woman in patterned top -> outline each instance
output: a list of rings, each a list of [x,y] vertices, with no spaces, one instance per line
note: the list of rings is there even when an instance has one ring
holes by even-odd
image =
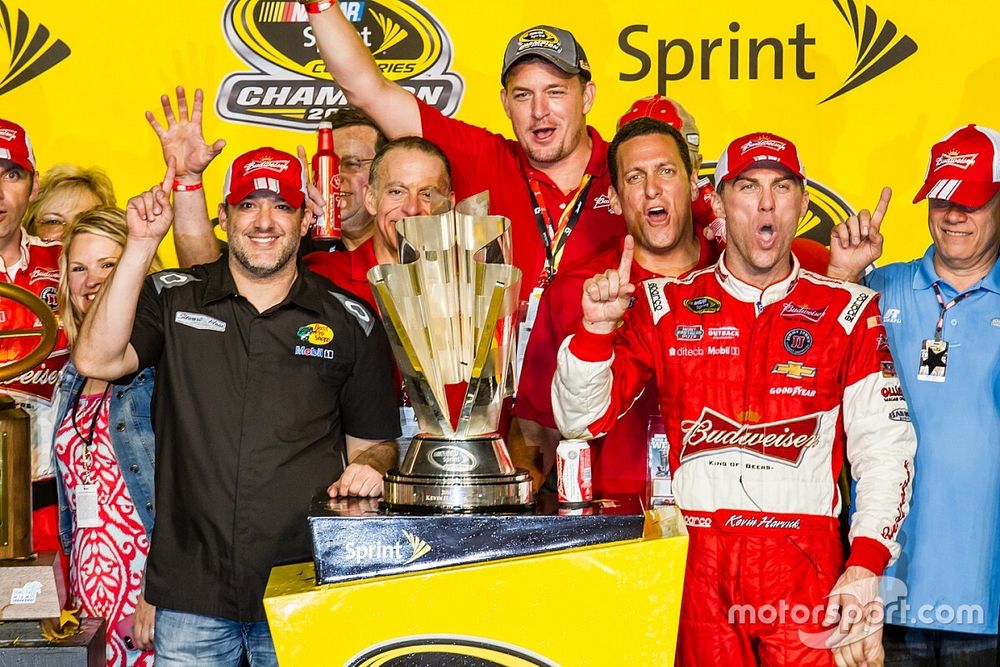
[[[80,376],[70,360],[67,364],[58,387],[56,429],[53,448],[60,504],[60,535],[64,548],[70,555],[70,590],[72,603],[86,615],[107,619],[107,662],[113,666],[153,665],[152,642],[155,609],[142,598],[142,582],[153,522],[153,438],[149,406],[153,383],[152,371],[145,370],[119,385]],[[122,210],[105,206],[81,214],[67,229],[60,262],[59,308],[70,343],[74,341],[87,310],[119,259],[127,238],[125,215]]]

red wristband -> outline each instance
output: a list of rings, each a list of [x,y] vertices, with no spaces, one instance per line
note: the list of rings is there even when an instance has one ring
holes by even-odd
[[[307,13],[312,14],[319,14],[334,6],[336,2],[332,0],[321,0],[317,2],[304,2]]]
[[[187,192],[200,190],[204,187],[202,182],[191,184],[185,184],[175,179],[172,188],[173,192]]]

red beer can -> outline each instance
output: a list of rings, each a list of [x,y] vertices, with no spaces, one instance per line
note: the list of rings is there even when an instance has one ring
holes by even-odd
[[[583,440],[562,440],[557,448],[558,501],[565,503],[585,503],[593,500],[591,456],[591,451],[588,443]]]

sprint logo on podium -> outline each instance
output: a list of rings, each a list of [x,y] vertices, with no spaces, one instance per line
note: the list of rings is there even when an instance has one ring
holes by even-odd
[[[406,565],[415,561],[429,553],[432,549],[422,538],[406,530],[401,531],[409,546],[409,555],[404,561],[404,545],[399,540],[392,544],[376,543],[361,544],[351,541],[347,542],[344,547],[344,555],[346,560],[357,564],[375,562]]]

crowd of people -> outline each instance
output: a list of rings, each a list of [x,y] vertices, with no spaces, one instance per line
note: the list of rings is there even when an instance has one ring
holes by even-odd
[[[15,379],[0,387],[33,412],[34,546],[65,554],[72,607],[108,620],[108,665],[276,663],[262,604],[271,567],[312,558],[305,513],[315,493],[376,497],[399,456],[398,439],[418,431],[366,278],[373,265],[399,262],[397,221],[446,209],[462,198],[489,190],[491,210],[510,219],[513,263],[522,270],[519,387],[502,423],[515,461],[532,472],[536,489],[552,489],[555,447],[564,436],[592,441],[595,494],[646,494],[649,417],[664,421],[676,500],[690,538],[677,652],[677,665],[995,665],[1000,593],[1000,132],[973,124],[955,130],[932,147],[925,182],[913,203],[926,199],[932,244],[921,259],[878,267],[891,194],[834,227],[829,247],[794,236],[809,203],[805,162],[791,139],[758,131],[729,142],[711,179],[701,177],[701,137],[694,116],[677,101],[653,95],[624,110],[610,144],[586,120],[597,92],[583,48],[567,29],[539,25],[513,36],[502,58],[501,100],[515,139],[444,116],[386,77],[335,3],[305,2],[320,54],[352,106],[330,115],[341,171],[342,243],[328,250],[309,248],[308,233],[323,203],[309,182],[306,154],[260,146],[231,161],[216,217],[227,243],[217,239],[202,178],[227,144],[203,137],[201,91],[161,97],[162,116],[146,114],[164,156],[163,178],[119,209],[105,173],[62,164],[40,173],[24,126],[0,119],[0,280],[27,288],[60,314],[61,332],[38,387]],[[769,620],[733,618],[733,610],[780,604],[810,612]],[[31,328],[32,314],[0,301],[0,329]],[[162,268],[156,252],[172,227],[179,268]],[[4,343],[0,364],[19,357],[31,342]]]

